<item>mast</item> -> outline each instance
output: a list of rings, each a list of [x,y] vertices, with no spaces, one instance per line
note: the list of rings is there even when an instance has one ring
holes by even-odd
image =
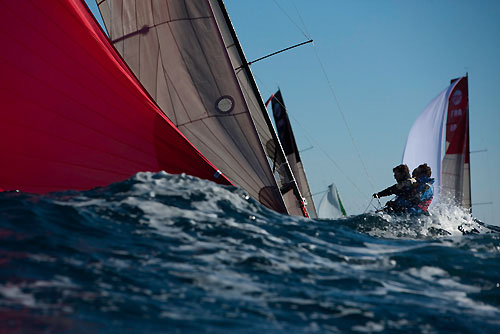
[[[468,181],[469,203],[469,211],[472,212],[472,206],[471,185],[471,172],[470,151],[470,132],[469,111],[469,102],[467,105],[467,121],[466,119],[467,125],[467,132],[466,137],[467,135],[466,152],[466,158],[469,162],[468,170],[467,171]],[[465,77],[467,81],[467,93],[468,91],[468,72],[466,72],[466,76]]]

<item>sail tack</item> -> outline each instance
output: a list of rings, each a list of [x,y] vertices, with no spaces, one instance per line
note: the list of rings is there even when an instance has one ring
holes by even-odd
[[[439,202],[440,197],[449,198],[466,208],[470,208],[470,180],[469,157],[468,108],[467,76],[454,81],[435,98],[428,105],[413,125],[410,131],[403,156],[403,163],[407,164],[411,170],[424,162],[432,168],[432,176],[435,180],[434,189],[434,198],[431,206]]]
[[[2,103],[0,110],[0,187],[4,190],[20,190],[39,193],[69,189],[82,190],[122,180],[140,171],[166,171],[172,173],[186,173],[225,184],[231,184],[175,127],[156,106],[112,46],[84,3],[79,0],[60,0],[41,3],[37,1],[0,1],[0,36],[3,47],[0,57],[0,99]]]
[[[297,196],[286,196],[286,190],[276,180],[268,161],[267,146],[275,146],[266,121],[262,121],[261,98],[252,87],[249,77],[234,70],[245,62],[235,47],[235,41],[222,2],[203,0],[150,1],[128,0],[103,0],[97,2],[111,39],[115,41],[115,46],[164,113],[194,145],[234,183],[241,186],[254,198],[266,206],[279,212],[300,215],[304,214]],[[280,159],[283,165],[287,159]],[[270,140],[273,145],[267,145]]]

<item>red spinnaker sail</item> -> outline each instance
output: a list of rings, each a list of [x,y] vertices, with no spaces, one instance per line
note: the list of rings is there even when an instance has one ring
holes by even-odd
[[[0,96],[0,188],[4,190],[19,190],[39,193],[70,189],[81,190],[109,184],[127,178],[140,171],[166,171],[170,173],[185,173],[224,184],[231,184],[173,125],[156,106],[117,53],[82,0],[26,1],[1,1],[0,4]]]

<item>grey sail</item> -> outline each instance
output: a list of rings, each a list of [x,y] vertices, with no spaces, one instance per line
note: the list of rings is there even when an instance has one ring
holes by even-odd
[[[275,132],[260,93],[253,77],[252,73],[232,25],[222,0],[210,0],[211,5],[225,45],[241,89],[243,93],[256,128],[261,142],[264,146],[265,152],[268,158],[269,163],[275,175],[276,180],[280,188],[287,207],[291,215],[307,215],[307,211],[298,185],[295,179],[294,174],[287,160],[279,139]]]
[[[158,1],[124,0],[96,0],[110,37],[115,46],[157,104],[194,146],[225,174],[232,182],[242,187],[254,198],[266,206],[278,212],[301,215],[300,203],[292,202],[281,194],[281,185],[277,183],[264,149],[267,143],[262,136],[259,121],[251,110],[256,102],[251,99],[234,71],[233,58],[225,44],[230,28],[226,26],[224,30],[219,27],[222,23],[214,16],[223,14],[218,3],[205,0],[180,0]]]

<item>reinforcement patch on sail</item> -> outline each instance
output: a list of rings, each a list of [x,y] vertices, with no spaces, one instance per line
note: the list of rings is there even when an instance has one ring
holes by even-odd
[[[78,0],[43,1],[0,1],[0,36],[3,47],[0,56],[0,120],[0,187],[6,190],[18,189],[31,192],[45,192],[70,189],[83,190],[125,179],[140,171],[166,171],[170,173],[186,173],[224,184],[231,184],[175,127],[160,111],[125,64],[83,2]]]
[[[279,212],[286,212],[282,197],[272,198],[258,195],[265,188],[274,187],[279,195],[278,188],[253,121],[247,102],[240,86],[232,65],[210,3],[206,0],[150,1],[128,0],[105,0],[97,2],[111,39],[115,42],[115,46],[161,109],[167,116],[193,144],[233,182],[242,187],[255,199],[266,198],[262,203]]]

